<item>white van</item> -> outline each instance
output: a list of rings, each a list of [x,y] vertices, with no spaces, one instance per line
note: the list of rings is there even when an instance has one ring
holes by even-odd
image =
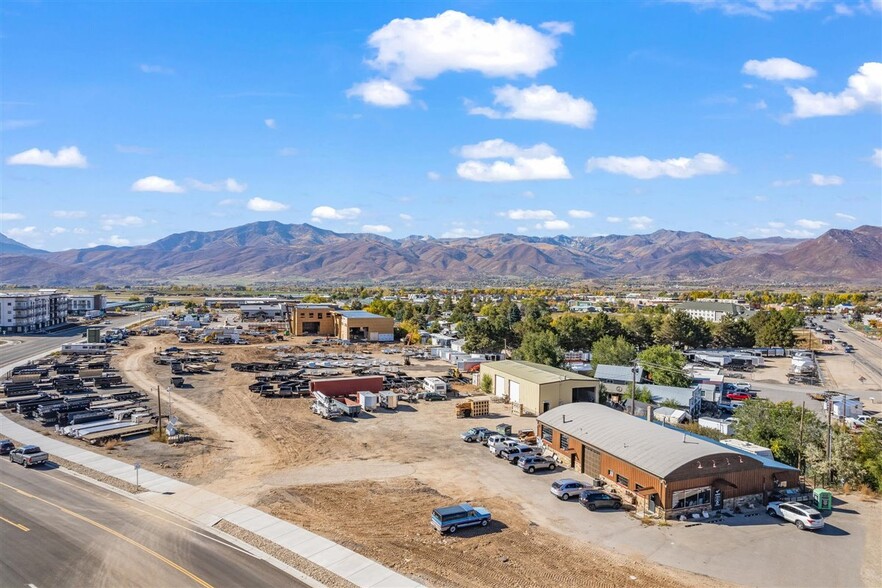
[[[447,396],[447,385],[445,381],[436,377],[428,377],[424,379],[423,386],[425,391],[439,394]]]

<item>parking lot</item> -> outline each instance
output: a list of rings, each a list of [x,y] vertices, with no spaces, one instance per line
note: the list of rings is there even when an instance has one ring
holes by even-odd
[[[133,461],[251,504],[313,530],[430,585],[492,586],[616,586],[624,584],[680,586],[707,585],[706,575],[723,582],[767,586],[858,586],[862,572],[878,580],[878,534],[879,506],[850,496],[829,516],[827,529],[820,533],[802,532],[759,511],[755,516],[737,516],[716,522],[670,522],[670,526],[646,525],[623,510],[589,512],[574,500],[566,504],[549,493],[551,481],[572,475],[563,471],[527,473],[495,457],[483,446],[461,442],[458,433],[470,427],[509,423],[514,430],[536,427],[534,418],[510,416],[510,406],[492,402],[489,417],[456,419],[453,401],[406,403],[396,412],[381,410],[353,419],[328,422],[311,413],[306,398],[264,398],[247,391],[254,375],[229,369],[231,361],[267,361],[273,353],[257,345],[226,347],[217,371],[186,377],[192,388],[174,389],[174,412],[200,441],[176,447],[139,440],[120,444],[111,453],[117,459]],[[145,390],[167,385],[169,369],[151,361],[153,348],[177,342],[160,338],[136,338],[114,361],[128,381]],[[465,501],[490,508],[495,520],[488,531],[470,530],[442,538],[429,527],[429,516],[433,508]],[[414,376],[446,372],[443,362],[415,360],[406,370]],[[793,550],[835,553],[837,566],[822,558],[791,558]],[[378,351],[377,358],[395,359]]]

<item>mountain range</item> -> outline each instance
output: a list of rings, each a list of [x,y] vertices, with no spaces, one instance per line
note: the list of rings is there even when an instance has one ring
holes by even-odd
[[[103,246],[54,252],[33,249],[0,234],[0,283],[47,286],[82,286],[102,282],[111,284],[188,283],[354,283],[358,282],[435,283],[486,283],[490,282],[642,280],[656,282],[686,281],[739,285],[838,283],[882,284],[882,227],[862,226],[854,230],[832,229],[817,238],[804,240],[776,237],[758,239],[713,237],[705,233],[659,230],[647,235],[584,237],[537,237],[503,234],[472,238],[435,238],[421,235],[395,239],[372,234],[338,233],[306,224],[285,224],[268,220],[217,231],[177,233],[146,245],[126,247]]]

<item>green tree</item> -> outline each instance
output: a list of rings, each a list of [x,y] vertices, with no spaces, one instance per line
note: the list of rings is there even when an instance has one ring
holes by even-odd
[[[638,353],[638,362],[648,374],[648,376],[654,384],[670,386],[685,387],[691,385],[691,378],[682,371],[687,359],[683,353],[666,345],[657,345]]]
[[[548,365],[550,366],[559,367],[563,364],[564,356],[564,351],[561,347],[556,333],[550,330],[529,332],[524,335],[521,345],[515,352],[514,357],[521,360]]]
[[[587,322],[583,316],[571,313],[567,313],[556,319],[552,325],[558,335],[561,346],[566,350],[585,350],[589,348],[592,342]]]
[[[592,358],[592,364],[595,368],[599,365],[630,365],[637,356],[635,347],[629,343],[622,337],[614,338],[606,335],[594,343],[591,348]]]
[[[715,347],[730,348],[754,347],[756,338],[753,330],[748,322],[740,318],[736,319],[726,314],[713,330],[713,343]]]
[[[748,320],[755,333],[756,339],[756,345],[762,347],[791,347],[795,345],[796,337],[793,331],[793,327],[788,324],[788,320],[777,310],[758,312]]]
[[[635,313],[627,317],[627,320],[622,321],[625,332],[624,337],[639,349],[644,349],[653,345],[655,338],[655,331],[660,325],[662,320],[661,315],[641,313]]]
[[[656,335],[656,341],[660,344],[666,344],[676,348],[697,347],[705,347],[713,340],[710,328],[705,321],[693,318],[685,312],[675,311],[665,317]]]
[[[591,343],[607,336],[615,338],[624,335],[625,331],[622,325],[618,320],[603,312],[592,315],[588,329],[588,336]]]
[[[484,374],[481,378],[480,384],[480,388],[483,393],[489,395],[492,391],[493,381],[492,377],[488,374]]]
[[[817,449],[823,447],[824,425],[813,411],[794,406],[792,402],[774,403],[766,399],[753,399],[747,401],[735,411],[735,417],[739,419],[735,437],[746,441],[770,448],[776,460],[793,466],[797,466],[800,450],[809,464],[811,455],[817,453]],[[800,445],[800,418],[803,419],[802,445]]]

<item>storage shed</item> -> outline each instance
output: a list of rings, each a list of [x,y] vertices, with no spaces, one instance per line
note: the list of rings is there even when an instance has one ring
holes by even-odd
[[[800,474],[796,468],[677,429],[630,416],[602,405],[579,403],[555,408],[537,417],[537,433],[546,445],[577,471],[608,482],[639,509],[669,517],[701,511],[717,511],[749,503],[765,503],[774,489],[798,487]]]
[[[480,367],[481,378],[488,374],[493,382],[493,394],[499,397],[508,397],[511,403],[521,405],[522,414],[538,415],[558,406],[576,402],[599,402],[599,381],[590,377],[561,369],[531,362],[512,360],[482,363]]]
[[[394,319],[361,310],[352,311],[337,311],[334,315],[337,335],[340,339],[351,341],[390,342],[394,341]]]

